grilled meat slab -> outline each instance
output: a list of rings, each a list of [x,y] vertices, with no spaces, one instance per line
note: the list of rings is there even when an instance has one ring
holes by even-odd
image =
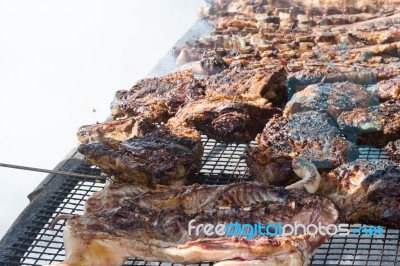
[[[176,64],[180,69],[190,69],[194,74],[201,75],[213,75],[218,73],[229,67],[220,55],[218,55],[215,51],[210,49],[194,48],[174,48],[173,53],[177,55]]]
[[[162,77],[152,78],[148,78],[140,80],[128,91],[124,90],[117,92],[111,106],[112,115],[116,117],[137,116],[141,116],[151,121],[164,122],[170,117],[173,116],[183,103],[191,97],[198,95],[202,93],[202,87],[193,76],[192,72],[188,70],[187,71],[175,72]]]
[[[351,223],[362,223],[385,226],[392,228],[400,228],[400,168],[390,161],[381,161],[377,162],[354,162],[343,165],[322,177],[321,186],[317,193],[331,199],[338,209],[342,220]]]
[[[305,225],[320,223],[322,225],[335,224],[338,216],[337,211],[329,200],[313,195],[302,189],[293,189],[289,190],[250,182],[225,185],[195,185],[176,188],[164,188],[148,191],[140,191],[140,188],[126,184],[109,185],[103,190],[94,194],[87,202],[84,215],[70,218],[64,232],[64,238],[66,250],[66,259],[62,265],[122,265],[128,257],[134,257],[149,261],[162,261],[186,264],[206,261],[219,262],[215,265],[279,265],[307,265],[314,252],[329,236],[310,235],[300,230],[296,236],[256,236],[248,241],[244,236],[235,237],[213,235],[208,236],[201,229],[197,235],[193,229],[189,230],[189,222],[194,226],[199,224],[226,225],[233,222],[255,224],[259,222],[265,224],[281,222],[287,224],[301,223]]]
[[[286,89],[285,85],[286,77],[286,73],[283,67],[278,67],[271,68],[266,67],[253,70],[238,70],[228,69],[221,72],[219,74],[208,77],[202,81],[206,88],[206,95],[217,100],[225,99],[263,103],[274,102],[281,104],[286,102]]]
[[[363,86],[348,82],[328,83],[311,85],[299,92],[295,93],[291,99],[287,104],[284,111],[285,116],[289,116],[294,113],[312,110],[319,111],[327,111],[333,118],[337,119],[343,111],[351,111],[357,108],[367,108],[374,105],[377,105],[379,101],[377,97],[375,98],[372,93],[365,88]]]
[[[400,165],[400,138],[399,140],[393,141],[388,143],[388,144],[384,149],[388,154],[391,159],[392,160],[396,162]]]
[[[339,117],[338,122],[339,126],[344,130],[346,134],[358,134],[357,139],[359,144],[376,146],[382,148],[390,142],[395,140],[400,139],[400,101],[390,100],[382,103],[378,106],[362,110],[358,109],[349,112],[345,112]]]
[[[382,81],[378,83],[378,94],[381,101],[394,100],[400,100],[400,78],[398,77],[391,79]]]
[[[194,100],[187,104],[177,112],[176,116],[172,118],[168,121],[168,125],[173,126],[183,126],[195,128],[209,137],[218,141],[231,142],[249,142],[253,140],[257,134],[261,132],[265,124],[276,114],[281,114],[281,109],[270,107],[268,105],[249,102],[238,101],[222,99],[217,101],[209,98]]]
[[[291,167],[292,159],[298,156],[309,159],[315,163],[319,169],[323,172],[339,166],[344,163],[354,160],[358,154],[356,147],[344,138],[340,136],[340,131],[331,117],[327,113],[312,111],[296,113],[288,117],[276,117],[267,123],[262,133],[257,138],[258,145],[247,149],[245,155],[246,160],[251,176],[257,181],[273,185],[287,185],[297,179]]]
[[[337,120],[337,122],[341,130],[347,134],[351,134],[356,135],[360,134],[365,133],[377,132],[382,130],[384,125],[384,119],[383,115],[379,113],[379,106],[373,106],[375,107],[365,108],[364,109],[358,108],[351,111],[347,111],[342,113]]]
[[[97,165],[106,174],[113,176],[114,180],[120,182],[125,182],[149,185],[161,184],[166,185],[183,185],[186,181],[186,177],[191,173],[198,171],[201,167],[201,159],[203,152],[200,135],[196,130],[182,127],[176,127],[172,128],[162,125],[158,128],[146,122],[142,122],[143,126],[139,129],[140,134],[129,139],[119,142],[109,139],[104,139],[82,144],[78,147],[78,151],[85,156],[86,163]]]

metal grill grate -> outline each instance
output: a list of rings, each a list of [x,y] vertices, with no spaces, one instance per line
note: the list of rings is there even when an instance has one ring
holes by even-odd
[[[104,183],[98,183],[91,181],[84,181],[69,177],[63,179],[62,190],[54,191],[41,207],[27,226],[23,228],[24,232],[8,247],[6,255],[0,258],[0,265],[39,265],[55,263],[63,260],[65,256],[62,239],[63,223],[58,223],[53,230],[47,229],[53,218],[60,214],[82,214],[85,200],[94,192],[100,190],[104,187]],[[346,237],[337,235],[318,249],[312,261],[312,265],[400,265],[400,239],[399,230],[385,229],[384,236],[374,236],[350,234]],[[248,179],[248,175],[246,165],[241,157],[246,146],[245,144],[225,144],[203,137],[205,152],[203,159],[203,167],[199,174],[203,183],[220,184]],[[380,150],[366,147],[360,147],[360,160],[374,160],[388,158]],[[76,161],[80,163],[76,168],[76,172],[91,174],[101,174],[98,169],[90,167],[84,165],[80,159]],[[165,266],[178,264],[165,263],[145,262],[138,260],[130,259],[124,265],[154,265]],[[360,225],[349,225],[350,230]],[[208,262],[199,265],[210,265]]]

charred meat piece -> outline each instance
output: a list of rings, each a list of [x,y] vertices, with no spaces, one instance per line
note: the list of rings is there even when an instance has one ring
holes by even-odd
[[[366,133],[377,132],[383,130],[385,120],[383,115],[379,113],[379,106],[376,106],[368,108],[360,109],[355,109],[352,111],[347,111],[342,113],[337,120],[337,122],[341,130],[347,135],[353,135],[355,136],[359,134]]]
[[[153,186],[157,184],[168,185],[181,185],[185,184],[187,176],[197,171],[201,168],[201,159],[203,152],[200,135],[196,130],[183,127],[178,127],[170,128],[162,124],[159,128],[156,127],[151,130],[151,126],[142,126],[146,129],[141,130],[142,133],[124,141],[118,142],[108,139],[86,143],[79,146],[78,151],[85,156],[86,163],[97,165],[106,174],[113,176],[114,180],[118,182],[126,182]]]
[[[331,45],[318,50],[323,54],[329,54],[330,59],[331,63],[336,63],[343,62],[347,65],[357,64],[362,62],[369,66],[373,67],[377,65],[377,63],[373,63],[372,60],[378,60],[379,57],[381,62],[385,58],[395,58],[399,56],[398,48],[400,47],[400,42],[395,42],[391,43],[372,45],[366,45],[349,47],[344,54],[341,49],[337,49],[341,46],[335,45]]]
[[[130,117],[130,118],[108,121],[102,123],[98,123],[93,125],[87,125],[80,127],[77,134],[78,140],[82,143],[87,143],[93,141],[100,141],[104,139],[111,139],[117,141],[123,141],[131,138],[135,136],[139,136],[144,134],[150,131],[155,130],[156,126],[153,124],[147,122],[143,119],[139,117]]]
[[[322,112],[308,111],[309,112],[296,113],[289,117],[276,117],[267,123],[262,133],[257,138],[258,146],[248,148],[245,154],[246,161],[251,175],[257,181],[273,185],[288,185],[298,178],[291,168],[292,159],[299,156],[311,160],[318,168],[321,172],[325,172],[357,158],[358,154],[356,146],[340,136],[340,132],[333,120],[328,114]]]
[[[195,128],[209,137],[224,142],[249,142],[253,140],[257,134],[261,132],[265,124],[276,114],[282,114],[280,109],[254,103],[229,100],[215,100],[206,98],[192,101],[187,104],[177,112],[176,116],[169,120],[168,124],[172,126],[177,126],[181,125]]]
[[[400,100],[400,78],[396,77],[398,78],[395,78],[379,82],[378,85],[378,94],[381,101],[394,100]]]
[[[268,236],[256,235],[252,238],[244,236],[231,237],[225,234],[209,234],[203,229],[192,228],[202,224],[226,226],[233,222],[252,224],[275,224],[279,221],[293,226],[295,222],[308,226],[318,221],[323,226],[336,223],[338,214],[333,204],[327,199],[313,195],[302,189],[293,189],[289,190],[255,183],[244,182],[225,185],[197,185],[140,192],[138,187],[125,184],[118,185],[110,184],[103,190],[94,194],[88,201],[84,215],[71,217],[68,221],[64,233],[66,252],[66,259],[62,265],[107,265],[112,266],[123,265],[128,258],[134,257],[149,261],[161,261],[186,264],[208,261],[217,263],[213,265],[241,265],[245,264],[270,265],[307,265],[315,251],[329,236],[319,234],[311,235],[299,229],[296,235],[282,237],[276,230],[276,236]],[[121,198],[121,190],[125,196],[122,201],[115,205]]]
[[[288,96],[290,100],[294,94],[303,90],[308,86],[314,84],[320,83],[325,77],[329,76],[333,76],[336,74],[342,74],[340,69],[334,68],[328,68],[323,62],[319,62],[316,60],[308,60],[309,66],[306,62],[304,67],[297,71],[292,71],[288,73],[288,81],[287,79],[288,87]],[[339,80],[336,82],[340,82],[343,80]]]
[[[312,110],[319,111],[328,111],[333,118],[337,119],[343,111],[351,111],[357,108],[366,108],[378,104],[378,99],[374,97],[372,93],[362,86],[352,83],[344,82],[342,83],[330,83],[310,85],[302,91],[296,93],[288,103],[284,111],[285,116],[289,116],[295,113]]]
[[[310,85],[321,83],[339,83],[348,82],[365,86],[369,86],[374,85],[379,82],[384,85],[386,80],[395,78],[400,74],[400,70],[394,65],[392,66],[383,64],[376,66],[371,66],[368,71],[360,67],[354,66],[342,65],[336,68],[327,67],[327,63],[319,60],[308,60],[304,63],[305,67],[298,71],[292,71],[288,73],[288,95],[290,100],[294,94],[303,90]]]
[[[380,77],[377,72],[382,73],[382,71],[372,68],[368,71],[362,68],[358,68],[355,66],[342,65],[337,68],[328,67],[325,61],[315,60],[308,60],[304,63],[305,67],[298,71],[293,71],[288,74],[288,82],[289,98],[291,99],[294,94],[303,90],[310,85],[321,83],[342,83],[347,82],[366,86],[367,85],[375,85]],[[390,75],[388,72],[386,75]],[[326,91],[329,88],[325,88]]]
[[[212,98],[219,99],[227,99],[241,101],[251,101],[261,103],[273,102],[279,104],[285,103],[287,98],[285,84],[286,78],[286,74],[283,67],[266,68],[266,67],[253,70],[235,70],[229,69],[203,80],[202,81],[206,87],[206,95]]]
[[[400,139],[392,142],[387,143],[389,144],[385,147],[385,150],[388,154],[391,159],[396,162],[400,165]]]
[[[400,139],[400,101],[390,100],[380,104],[379,106],[369,108],[365,110],[357,109],[349,112],[345,112],[339,117],[338,122],[340,126],[344,131],[345,134],[357,134],[357,143],[364,145],[370,145],[378,147],[383,147],[391,141]]]
[[[198,82],[193,76],[192,71],[184,71],[180,72],[175,72],[162,77],[152,78],[148,78],[140,80],[128,91],[118,91],[111,105],[111,109],[113,117],[137,116],[141,116],[152,121],[156,121],[158,122],[165,121],[176,113],[176,112],[184,103],[188,99],[193,96],[201,95],[203,90],[202,86]]]
[[[321,186],[317,193],[331,199],[338,209],[342,220],[351,223],[361,223],[385,226],[392,228],[400,228],[400,169],[393,162],[387,161],[381,161],[377,162],[355,162],[342,165],[328,174],[322,177]]]

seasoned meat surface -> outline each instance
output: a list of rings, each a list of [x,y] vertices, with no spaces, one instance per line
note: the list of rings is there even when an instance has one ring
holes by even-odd
[[[391,79],[382,81],[378,83],[378,91],[379,97],[381,101],[394,100],[400,100],[400,78],[396,77]]]
[[[354,162],[343,165],[322,177],[322,181],[321,186],[317,193],[331,199],[338,209],[342,220],[351,223],[361,223],[385,226],[392,228],[400,228],[400,168],[390,161],[380,161],[378,162]]]
[[[344,138],[340,136],[340,131],[331,117],[326,113],[314,111],[307,111],[309,112],[296,113],[289,117],[276,117],[267,123],[263,131],[257,138],[258,145],[247,149],[245,156],[252,177],[261,182],[274,185],[286,185],[298,179],[290,167],[292,159],[298,156],[309,159],[315,163],[320,170],[325,171],[329,169],[335,168],[346,162],[351,161],[357,158],[358,153],[355,145]]]
[[[83,215],[69,218],[65,232],[66,256],[65,265],[122,265],[128,257],[185,264],[210,261],[216,266],[279,265],[308,265],[311,256],[327,237],[301,234],[285,238],[278,236],[258,236],[250,240],[243,237],[208,236],[203,232],[196,236],[190,234],[189,224],[193,219],[195,225],[208,222],[226,224],[233,221],[254,224],[258,222],[269,223],[280,221],[284,223],[336,223],[339,208],[340,222],[369,224],[400,228],[399,168],[400,126],[399,80],[400,72],[400,0],[351,0],[345,1],[323,0],[284,0],[280,1],[238,0],[215,0],[199,12],[212,32],[200,35],[190,33],[184,44],[171,52],[176,58],[176,72],[165,76],[140,80],[132,89],[117,92],[111,108],[115,120],[81,127],[77,134],[82,144],[79,149],[89,163],[97,165],[116,181],[88,198]],[[258,183],[248,182],[217,186],[205,185],[182,186],[201,166],[202,148],[199,133],[223,142],[249,142],[256,136],[257,145],[247,148],[244,156],[251,175]],[[384,147],[393,161],[367,162],[352,162],[358,155],[356,144]]]
[[[286,78],[286,73],[283,67],[275,68],[269,67],[252,70],[236,70],[228,69],[216,75],[210,76],[203,80],[206,87],[206,95],[212,98],[219,100],[228,99],[232,100],[247,101],[262,103],[274,102],[281,104],[285,102],[287,95],[285,84]]]
[[[115,96],[114,100],[111,105],[111,109],[113,117],[137,116],[141,116],[150,120],[158,122],[166,121],[169,117],[173,116],[176,112],[190,97],[194,97],[202,94],[203,88],[194,77],[192,72],[188,70],[187,71],[175,72],[162,77],[148,78],[140,80],[128,91],[118,91]]]
[[[153,127],[146,122],[143,122],[141,133],[129,139],[120,142],[110,139],[104,139],[79,145],[78,151],[85,156],[86,163],[96,165],[105,173],[113,177],[114,181],[149,185],[153,186],[157,184],[168,185],[181,185],[186,183],[186,178],[192,173],[198,171],[201,167],[201,158],[203,154],[203,149],[199,132],[193,129],[182,127],[178,127],[170,128],[164,125],[157,127]]]
[[[117,141],[123,141],[138,135],[143,135],[144,132],[153,130],[157,127],[155,125],[148,122],[139,117],[131,117],[122,119],[103,122],[92,125],[86,125],[79,128],[77,134],[78,140],[82,143],[87,143],[93,141],[100,141],[104,139],[111,139]]]
[[[359,144],[366,145],[370,145],[382,148],[392,141],[400,139],[400,101],[390,100],[382,103],[378,106],[360,110],[358,109],[348,112],[344,112],[338,120],[339,126],[344,130],[346,134],[353,134],[357,135],[357,140]]]
[[[333,118],[337,119],[343,111],[351,111],[357,108],[367,108],[378,104],[379,102],[377,98],[363,86],[348,82],[328,83],[311,85],[299,92],[293,95],[293,96],[286,106],[284,112],[286,116],[299,112],[312,110],[319,111],[327,111]]]
[[[377,132],[382,130],[384,126],[385,122],[384,116],[379,113],[379,106],[372,107],[363,109],[359,108],[352,111],[347,111],[342,113],[339,117],[337,121],[339,126],[341,130],[347,134],[351,134],[355,136],[359,134],[366,133]]]
[[[313,195],[302,189],[288,189],[267,186],[258,183],[244,182],[225,185],[195,185],[176,188],[161,188],[149,191],[127,184],[110,184],[103,190],[94,194],[87,202],[84,215],[72,217],[68,220],[64,235],[66,246],[66,259],[63,265],[87,265],[95,261],[102,265],[122,265],[128,257],[134,257],[149,261],[162,261],[186,264],[208,261],[216,262],[216,265],[240,265],[239,261],[243,263],[261,263],[261,265],[307,265],[316,248],[330,236],[318,234],[311,236],[300,229],[295,236],[268,236],[256,235],[251,239],[244,236],[231,237],[217,234],[206,235],[205,231],[190,228],[199,224],[226,225],[232,222],[255,224],[259,222],[266,225],[280,220],[283,224],[301,223],[306,226],[318,220],[322,225],[335,224],[338,216],[337,211],[329,200]],[[123,200],[121,205],[121,195]]]
[[[396,162],[400,165],[400,138],[399,140],[393,141],[388,143],[388,144],[384,149],[388,154],[391,159]]]
[[[217,101],[209,98],[205,98],[192,101],[179,110],[176,115],[168,121],[168,125],[173,126],[178,126],[180,125],[195,128],[206,135],[210,138],[226,142],[249,142],[253,140],[257,134],[261,132],[265,124],[276,114],[281,114],[280,108],[269,107],[268,105],[249,102],[238,101],[223,99]]]

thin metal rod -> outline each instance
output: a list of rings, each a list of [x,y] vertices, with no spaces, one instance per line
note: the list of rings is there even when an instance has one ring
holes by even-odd
[[[38,168],[22,166],[9,164],[0,163],[0,167],[12,168],[17,169],[30,171],[48,173],[53,174],[57,174],[69,176],[84,178],[90,179],[94,179],[98,180],[100,179],[104,179],[107,177],[103,176],[89,175],[77,173],[68,172],[52,170]]]

